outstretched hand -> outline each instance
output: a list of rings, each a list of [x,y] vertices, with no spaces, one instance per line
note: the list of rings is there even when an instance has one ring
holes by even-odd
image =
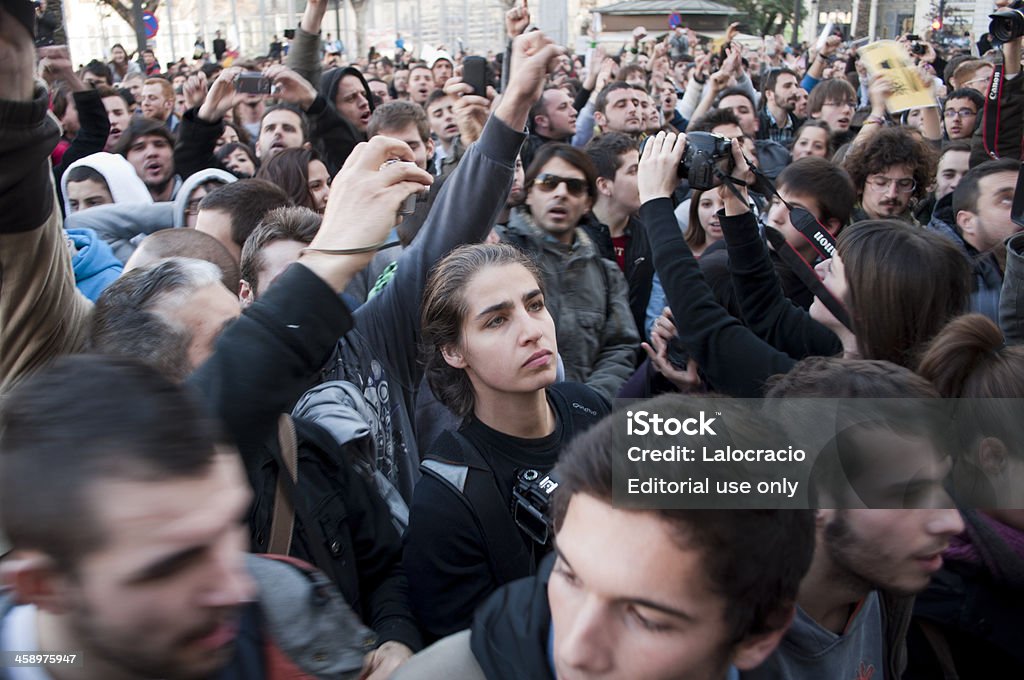
[[[530,13],[527,5],[527,1],[523,0],[522,5],[511,9],[506,12],[505,19],[506,32],[509,39],[512,40],[526,31],[531,21]]]
[[[646,140],[638,167],[637,182],[641,203],[660,198],[666,198],[672,195],[679,183],[678,167],[686,146],[686,135],[660,132]]]
[[[737,196],[729,187],[723,184],[717,188],[723,203],[725,215],[737,215],[750,211],[748,186],[753,184],[756,179],[745,156],[739,139],[733,138],[731,142],[731,150],[733,162],[733,169],[729,175],[740,182],[733,183],[733,186],[741,196]]]
[[[488,86],[486,97],[473,94],[473,87],[465,82],[459,77],[452,77],[446,83],[444,89],[445,93],[455,98],[453,109],[462,143],[466,146],[478,140],[490,113],[492,102],[497,95],[492,86]]]
[[[263,76],[267,78],[273,82],[275,96],[287,102],[297,105],[303,110],[308,109],[313,103],[317,95],[317,90],[304,78],[289,67],[278,64],[267,67],[263,72]]]
[[[215,122],[221,120],[228,110],[243,99],[246,95],[238,93],[235,87],[235,80],[244,70],[240,67],[231,67],[223,70],[210,86],[205,98],[198,111],[197,116],[202,120],[209,122]]]
[[[356,146],[334,179],[321,227],[307,250],[303,252],[301,261],[339,291],[370,261],[376,244],[382,243],[399,220],[399,210],[408,196],[425,190],[433,181],[432,176],[415,165],[413,152],[405,142],[384,136],[378,136]],[[350,251],[344,254],[328,254],[323,251]],[[406,162],[387,163],[393,160]]]
[[[513,129],[520,130],[525,127],[529,109],[540,97],[547,80],[548,74],[552,72],[557,64],[556,57],[565,53],[565,48],[557,45],[540,31],[533,31],[517,37],[513,42],[512,47],[509,80],[501,102],[494,114]]]
[[[670,308],[665,307],[661,315],[656,319],[651,331],[651,343],[642,342],[642,347],[646,353],[655,369],[669,380],[682,392],[688,392],[700,386],[701,382],[696,361],[691,358],[687,360],[686,370],[681,369],[673,364],[668,356],[668,343],[673,339],[677,332]]]

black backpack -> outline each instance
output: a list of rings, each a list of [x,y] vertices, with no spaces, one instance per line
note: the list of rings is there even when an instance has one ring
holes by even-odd
[[[502,584],[535,574],[541,556],[536,551],[543,548],[531,539],[527,538],[516,523],[500,489],[491,466],[470,441],[457,432],[448,430],[442,433],[425,456],[421,466],[421,472],[440,481],[462,501],[473,517],[486,545],[489,565],[497,582]],[[565,435],[565,441],[569,441],[596,423],[610,411],[604,399],[590,388],[576,383],[559,383],[549,388],[552,399],[560,403],[557,412],[572,414],[568,421],[562,423]]]

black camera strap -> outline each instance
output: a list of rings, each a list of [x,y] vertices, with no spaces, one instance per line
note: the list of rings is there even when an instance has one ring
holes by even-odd
[[[776,252],[797,276],[801,281],[825,306],[841,324],[852,332],[852,322],[846,309],[827,289],[812,267],[785,239],[779,231],[772,227],[766,225],[765,230],[766,238]]]
[[[783,235],[773,228],[765,226],[766,238],[778,255],[791,269],[801,281],[825,306],[845,328],[853,332],[852,322],[844,304],[828,291],[815,271],[813,265],[805,260],[797,251],[790,246]],[[781,197],[771,180],[760,171],[749,159],[745,159],[757,181],[757,185],[764,193],[777,199],[789,209],[791,216],[798,212],[806,215],[806,219],[790,220],[793,225],[823,259],[830,259],[836,253],[836,242],[830,233],[807,211],[795,208]],[[735,185],[747,186],[746,182],[729,176],[716,169],[716,173],[721,181],[740,201],[747,202]]]

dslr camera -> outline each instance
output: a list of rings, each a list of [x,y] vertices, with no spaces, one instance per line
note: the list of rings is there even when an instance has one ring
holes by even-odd
[[[551,495],[560,484],[549,474],[542,477],[538,471],[531,469],[524,469],[517,472],[515,485],[513,489],[512,508],[513,518],[520,529],[538,544],[543,546],[548,544],[552,534],[553,524],[550,514]]]
[[[731,175],[734,165],[732,154],[732,142],[729,138],[715,133],[705,132],[693,132],[686,135],[686,147],[677,170],[678,178],[687,180],[691,188],[703,191],[711,189],[722,184],[716,170],[727,176]],[[644,140],[645,145],[650,137]]]
[[[1006,43],[1024,36],[1024,0],[1017,0],[1008,7],[989,15],[991,20],[988,31],[995,41],[1002,43]]]

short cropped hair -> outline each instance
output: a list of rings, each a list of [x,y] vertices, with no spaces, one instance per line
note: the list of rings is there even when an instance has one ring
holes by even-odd
[[[257,227],[246,240],[242,248],[240,262],[241,278],[248,283],[254,292],[259,292],[259,271],[263,266],[263,250],[270,244],[280,241],[294,241],[309,245],[319,230],[322,220],[321,216],[308,208],[296,206],[277,208],[266,214]]]
[[[1002,159],[986,161],[971,168],[962,178],[953,193],[952,206],[954,216],[962,210],[974,213],[977,212],[977,205],[980,194],[979,182],[984,178],[997,173],[1008,172],[1018,173],[1020,168],[1020,161],[1010,158],[1002,158]]]
[[[972,59],[960,63],[954,70],[952,74],[952,80],[958,89],[964,87],[964,83],[970,80],[973,75],[979,70],[987,66],[991,67],[992,63],[983,59]]]
[[[633,86],[621,80],[615,80],[605,86],[599,93],[595,101],[595,112],[605,113],[608,98],[611,93],[620,90],[635,90]]]
[[[168,317],[166,313],[186,303],[194,292],[208,285],[221,282],[222,271],[210,262],[177,257],[159,261],[155,264],[125,273],[104,290],[96,302],[89,345],[93,351],[114,356],[132,357],[153,367],[170,380],[181,382],[192,372],[188,353],[192,338],[191,330]]]
[[[711,108],[702,116],[693,121],[688,128],[687,132],[711,132],[713,129],[722,125],[734,125],[738,127],[740,125],[738,117],[729,109]]]
[[[423,106],[425,110],[435,102],[440,100],[452,96],[441,89],[434,89],[429,95]]]
[[[265,215],[275,208],[288,206],[292,204],[284,190],[269,181],[251,178],[224,185],[205,196],[199,204],[199,210],[218,210],[231,215],[231,237],[233,242],[241,248],[245,241]]]
[[[367,126],[367,137],[371,138],[380,134],[384,130],[401,130],[410,124],[414,124],[421,139],[424,143],[430,138],[430,129],[424,108],[411,102],[403,100],[396,100],[382,104],[374,109]]]
[[[132,256],[130,261],[142,268],[157,261],[173,257],[180,257],[206,261],[216,265],[222,272],[221,280],[227,289],[233,293],[237,293],[239,289],[239,267],[233,256],[221,242],[209,234],[194,229],[182,228],[170,228],[157,231],[144,238]]]
[[[970,88],[960,87],[946,96],[945,103],[947,104],[954,99],[968,99],[975,105],[976,111],[981,112],[984,106],[984,97],[976,90]]]
[[[144,364],[124,358],[79,355],[60,358],[16,387],[5,401],[0,421],[0,528],[15,549],[39,550],[53,559],[60,572],[73,575],[83,557],[103,547],[108,539],[90,502],[91,493],[98,482],[115,480],[152,481],[200,476],[210,469],[219,437],[216,426],[187,392]]]
[[[585,151],[593,163],[597,173],[597,177],[613,180],[622,163],[622,156],[627,153],[638,149],[637,142],[631,137],[622,133],[614,132],[608,132],[593,139],[585,146]]]
[[[822,212],[818,217],[823,223],[835,218],[842,226],[849,222],[857,196],[850,176],[844,169],[822,158],[816,157],[806,157],[789,164],[777,178],[776,183],[780,189],[785,188],[787,192],[794,193],[815,198]]]
[[[720,103],[724,98],[732,96],[741,96],[747,99],[751,106],[752,110],[756,110],[756,103],[751,95],[748,91],[738,87],[731,87],[724,90],[716,97],[714,105],[716,108],[720,106]]]
[[[815,544],[814,517],[810,510],[640,510],[654,515],[670,527],[674,541],[680,548],[699,552],[707,581],[713,591],[725,600],[725,618],[733,645],[748,638],[784,628],[790,621],[800,583],[810,566]],[[613,502],[613,469],[616,457],[621,457],[621,419],[609,416],[578,437],[562,453],[552,476],[560,481],[553,497],[552,512],[556,531],[561,531],[572,497],[585,494],[610,506]],[[645,406],[651,412],[660,414],[697,415],[697,402],[688,402],[675,395],[646,401]],[[599,533],[602,528],[595,526],[590,529]]]
[[[165,99],[172,100],[174,99],[174,89],[170,81],[164,78],[158,77],[151,77],[145,80],[144,85],[155,85],[159,86]]]
[[[295,114],[299,120],[304,143],[310,140],[310,127],[309,120],[305,113],[297,106],[290,103],[283,102],[275,104],[266,108],[260,120],[260,131],[262,131],[263,121],[267,115],[276,111],[283,110],[289,111]]]
[[[808,114],[818,114],[826,103],[832,103],[850,101],[856,107],[857,97],[856,92],[849,82],[841,78],[832,78],[821,81],[810,91],[808,99]]]

